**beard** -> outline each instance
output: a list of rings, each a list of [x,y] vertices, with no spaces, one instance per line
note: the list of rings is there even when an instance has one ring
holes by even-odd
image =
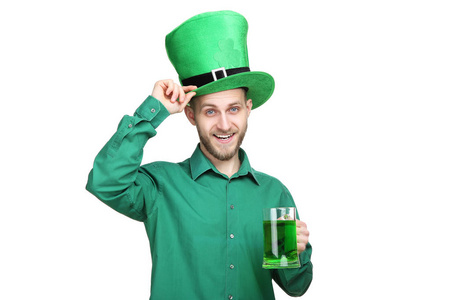
[[[215,146],[211,140],[215,138],[201,133],[197,127],[198,132],[201,144],[205,147],[206,151],[212,155],[215,158],[221,161],[227,161],[233,158],[238,152],[245,136],[247,128],[247,122],[244,128],[239,132],[238,139],[236,144],[232,149],[227,149],[231,146],[223,145]],[[220,134],[227,134],[225,133],[217,133]]]

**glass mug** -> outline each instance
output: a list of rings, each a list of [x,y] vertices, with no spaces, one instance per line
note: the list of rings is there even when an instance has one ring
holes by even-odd
[[[275,269],[296,268],[300,267],[299,257],[297,251],[296,224],[296,211],[295,207],[279,207],[275,208],[267,208],[263,209],[264,248],[263,267],[265,269]]]

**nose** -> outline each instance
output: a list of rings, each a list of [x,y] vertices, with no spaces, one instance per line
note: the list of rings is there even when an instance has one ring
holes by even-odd
[[[220,117],[219,121],[218,119],[217,127],[218,129],[224,132],[228,132],[231,128],[231,122],[228,117],[227,114],[222,114]]]

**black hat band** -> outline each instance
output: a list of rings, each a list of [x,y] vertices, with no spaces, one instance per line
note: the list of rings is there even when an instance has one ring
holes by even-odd
[[[182,85],[185,86],[192,85],[197,86],[197,88],[207,84],[229,76],[237,74],[246,72],[250,72],[250,68],[246,67],[238,68],[226,69],[222,67],[222,68],[212,70],[211,72],[206,73],[187,78],[182,81]]]

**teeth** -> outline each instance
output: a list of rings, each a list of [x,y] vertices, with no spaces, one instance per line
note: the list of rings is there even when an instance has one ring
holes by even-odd
[[[217,137],[221,139],[226,139],[230,138],[233,134],[229,134],[231,135],[214,135]]]

